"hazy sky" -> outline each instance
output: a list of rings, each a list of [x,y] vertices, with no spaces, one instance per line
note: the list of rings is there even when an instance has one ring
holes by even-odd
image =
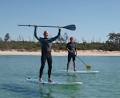
[[[18,39],[19,35],[25,39],[27,40],[29,39],[33,39],[33,28],[25,27],[19,27],[16,25],[21,24],[29,24],[48,25],[58,25],[63,26],[71,24],[75,24],[77,28],[77,30],[75,31],[71,31],[63,29],[62,30],[62,34],[66,33],[70,36],[74,36],[77,40],[78,41],[82,41],[80,40],[84,39],[88,41],[94,40],[95,41],[106,41],[107,39],[106,35],[107,36],[109,32],[120,32],[120,0],[0,0],[0,37],[2,37],[3,38],[6,33],[10,33],[11,38],[14,39]],[[38,29],[39,35],[40,36],[42,36],[44,30],[48,30],[50,32],[50,36],[53,36],[57,34],[57,29],[41,28],[42,29]]]

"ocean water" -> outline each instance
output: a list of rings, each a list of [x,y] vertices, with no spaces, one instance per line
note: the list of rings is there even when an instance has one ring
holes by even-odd
[[[0,56],[0,98],[120,98],[120,57],[113,57],[105,56],[107,57],[100,56],[102,57],[92,56],[94,57],[88,56],[81,56],[80,58],[86,62],[88,64],[92,65],[92,70],[96,70],[101,72],[93,74],[68,73],[59,71],[61,70],[65,70],[66,68],[67,57],[63,56],[55,56],[54,55],[53,60],[52,79],[56,81],[62,82],[64,81],[69,83],[70,82],[80,81],[84,83],[80,85],[43,85],[35,83],[28,82],[26,79],[28,77],[34,78],[38,78],[40,65],[40,56]],[[77,70],[86,70],[84,65],[77,59],[76,60],[76,64]],[[47,81],[47,64],[46,64],[43,75],[43,79]],[[70,69],[72,70],[72,62],[70,65]]]

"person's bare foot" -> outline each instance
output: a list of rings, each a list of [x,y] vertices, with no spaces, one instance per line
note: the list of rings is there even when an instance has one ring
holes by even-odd
[[[48,82],[53,82],[49,77]]]
[[[39,82],[43,82],[43,79],[41,78],[39,78]]]
[[[76,71],[76,69],[73,70]]]

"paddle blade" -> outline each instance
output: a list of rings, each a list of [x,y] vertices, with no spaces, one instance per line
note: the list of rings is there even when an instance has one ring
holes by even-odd
[[[68,25],[61,28],[64,28],[70,30],[74,30],[72,31],[76,30],[76,26],[72,24],[73,25]]]
[[[87,63],[86,68],[87,70],[91,70],[91,65],[88,65]]]

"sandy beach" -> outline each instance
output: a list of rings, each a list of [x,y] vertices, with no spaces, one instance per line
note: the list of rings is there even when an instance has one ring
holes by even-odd
[[[120,56],[120,51],[109,51],[95,50],[79,50],[77,53],[78,56]],[[39,51],[33,52],[21,51],[17,51],[13,50],[11,51],[0,51],[0,55],[41,55],[41,52]],[[52,51],[52,55],[55,56],[67,56],[67,51],[57,51],[59,52]]]

